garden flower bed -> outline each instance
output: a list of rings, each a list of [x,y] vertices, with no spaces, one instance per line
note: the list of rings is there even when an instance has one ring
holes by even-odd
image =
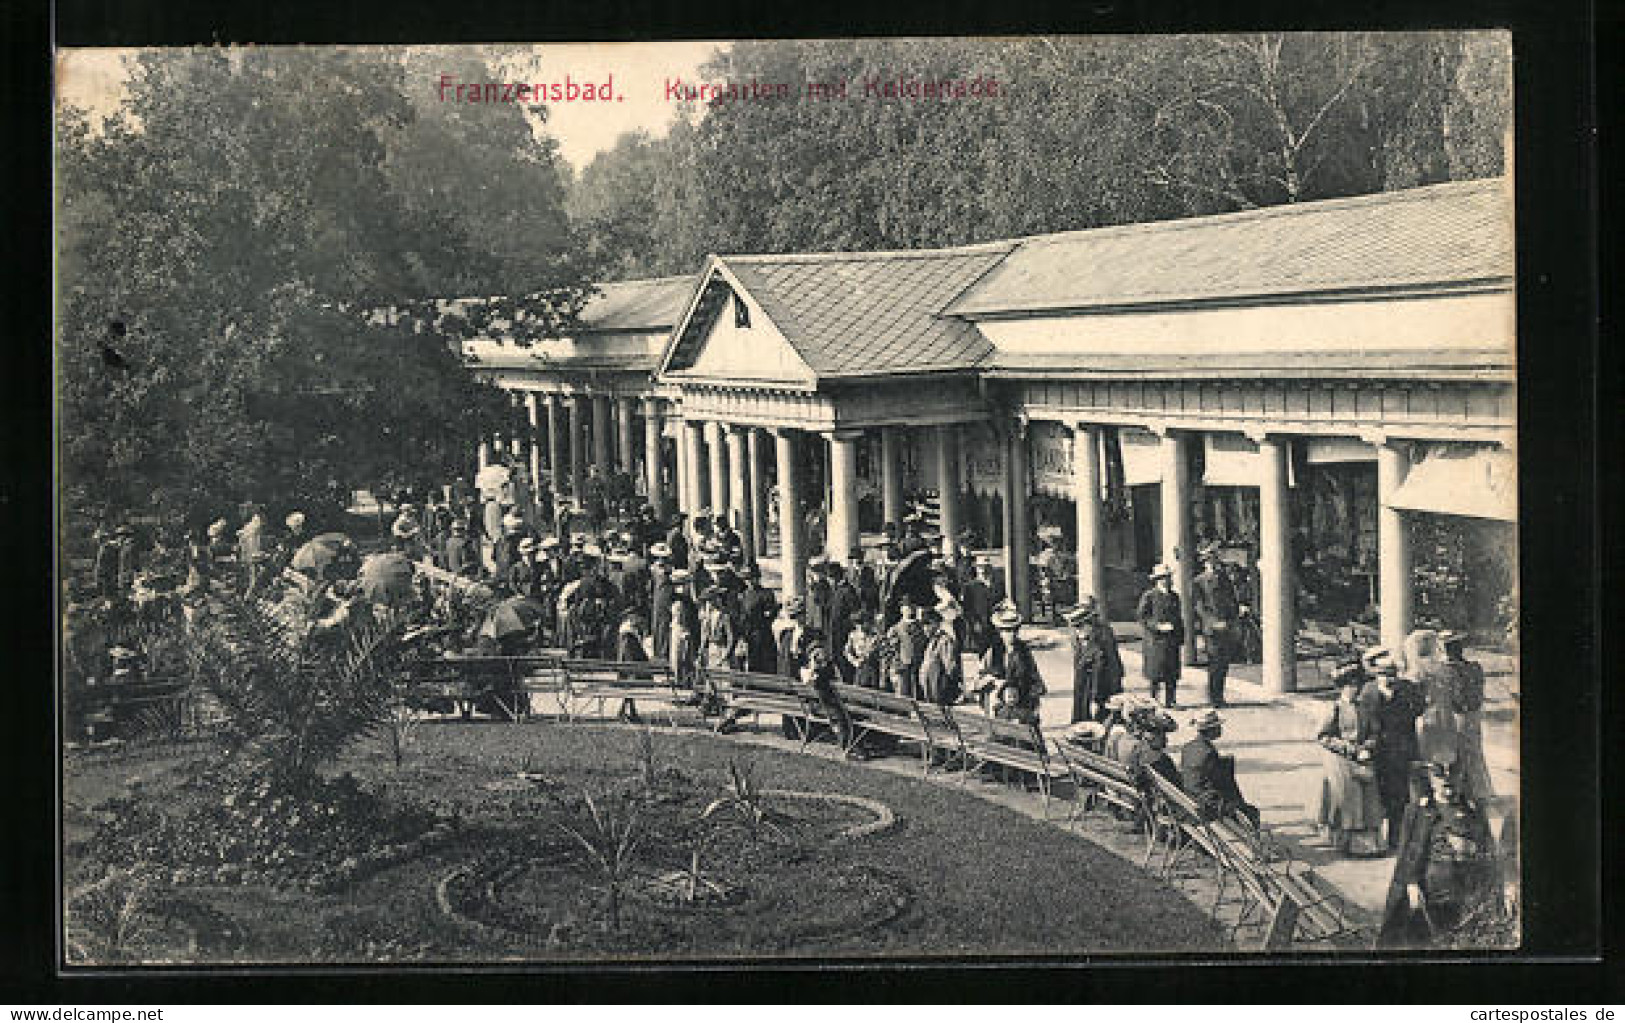
[[[404,767],[366,744],[343,756],[309,799],[293,800],[219,774],[218,752],[205,746],[71,755],[65,767],[69,962],[418,962],[622,960],[652,958],[1033,955],[1212,950],[1225,946],[1217,925],[1174,890],[1089,841],[964,793],[824,759],[741,745],[702,733],[547,723],[515,725],[447,721],[424,727]]]

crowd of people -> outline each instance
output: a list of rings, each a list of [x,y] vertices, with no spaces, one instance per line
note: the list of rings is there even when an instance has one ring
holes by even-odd
[[[757,560],[727,516],[704,509],[659,520],[651,506],[628,495],[578,505],[506,486],[481,490],[459,481],[420,501],[400,494],[384,540],[392,552],[456,581],[436,591],[419,572],[409,602],[420,618],[450,633],[448,649],[462,655],[513,655],[549,649],[579,658],[661,662],[703,702],[702,671],[723,668],[802,678],[824,697],[838,740],[851,758],[872,756],[873,747],[856,743],[832,686],[839,681],[944,705],[970,704],[995,717],[1037,725],[1046,685],[1017,607],[1004,593],[992,561],[929,533],[918,513],[886,528],[879,544],[837,561],[820,552],[809,560],[800,595],[786,601],[764,584]],[[1310,805],[1324,845],[1340,854],[1397,856],[1395,919],[1424,914],[1440,859],[1466,863],[1460,848],[1485,849],[1483,800],[1493,795],[1481,740],[1484,670],[1464,656],[1461,635],[1417,630],[1399,650],[1371,649],[1337,669],[1337,696],[1318,731],[1323,777]],[[1130,693],[1113,625],[1095,596],[1059,613],[1067,625],[1073,669],[1069,736],[1122,763],[1144,789],[1154,771],[1187,792],[1206,817],[1258,826],[1259,810],[1241,793],[1233,757],[1220,753],[1226,680],[1247,608],[1213,545],[1206,545],[1189,596],[1207,655],[1207,706],[1188,722],[1194,736],[1171,755],[1186,617],[1168,565],[1156,565],[1136,607],[1146,691]],[[144,595],[160,594],[186,607],[221,585],[250,593],[285,574],[312,541],[303,512],[290,511],[274,529],[262,508],[245,507],[237,529],[221,518],[177,544],[160,535],[143,549],[128,526],[99,533],[90,580],[76,588],[70,610],[94,601],[139,615]],[[359,554],[336,543],[337,563],[310,574],[330,620],[367,602],[355,578]],[[69,620],[69,668],[92,672],[75,637]],[[494,607],[523,605],[505,628],[492,628]],[[736,728],[736,719],[719,707],[721,732]],[[637,708],[628,701],[619,714],[637,721]]]

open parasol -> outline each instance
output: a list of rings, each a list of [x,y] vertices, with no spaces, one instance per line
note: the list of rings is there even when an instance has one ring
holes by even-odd
[[[933,559],[933,553],[927,549],[909,553],[888,574],[885,585],[885,609],[888,616],[897,611],[902,597],[907,596],[920,606],[935,606],[937,598],[932,581],[931,563]]]
[[[320,534],[308,541],[295,552],[290,564],[293,569],[300,571],[313,578],[339,578],[348,576],[360,559],[354,543],[347,535],[337,532]]]
[[[535,601],[524,597],[510,597],[496,604],[490,611],[480,629],[480,634],[500,642],[514,636],[532,633],[545,614],[543,607]]]
[[[361,563],[358,579],[360,591],[365,597],[375,603],[393,606],[411,600],[414,595],[415,566],[407,556],[398,552],[389,552],[366,556]]]

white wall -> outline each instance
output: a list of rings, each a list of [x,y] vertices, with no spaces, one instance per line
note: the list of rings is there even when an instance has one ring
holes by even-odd
[[[705,339],[696,363],[680,373],[709,378],[766,381],[810,381],[814,376],[800,357],[754,301],[745,299],[752,326],[745,329],[736,327],[732,301],[721,310]]]
[[[1384,299],[1166,311],[1082,312],[1048,314],[1013,320],[980,320],[977,325],[1001,352],[1028,354],[1250,354],[1305,351],[1499,349],[1513,354],[1515,334],[1515,299],[1509,290],[1487,294],[1405,299]]]

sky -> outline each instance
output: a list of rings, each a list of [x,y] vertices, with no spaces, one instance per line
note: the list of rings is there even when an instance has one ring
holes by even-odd
[[[558,140],[563,158],[579,172],[597,153],[609,149],[623,132],[642,129],[657,137],[664,134],[678,111],[664,96],[667,78],[693,82],[698,68],[721,43],[686,42],[582,43],[539,45],[504,62],[501,81],[512,83],[573,82],[612,83],[616,99],[608,102],[550,102],[546,130]],[[88,110],[94,115],[112,114],[119,106],[127,79],[122,61],[136,49],[62,49],[57,58],[57,92],[59,100]],[[454,93],[441,93],[438,80],[422,81],[422,88],[454,102]]]

